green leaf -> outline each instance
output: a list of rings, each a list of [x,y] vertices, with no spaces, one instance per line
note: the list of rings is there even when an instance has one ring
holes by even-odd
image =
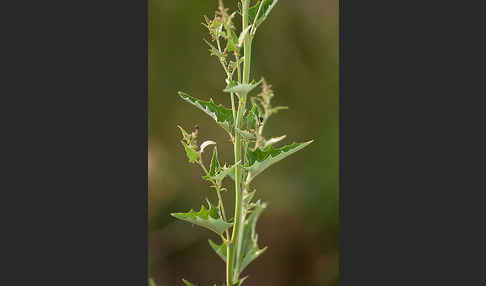
[[[234,283],[232,286],[240,286],[244,283],[243,282],[249,277],[247,276],[243,278]]]
[[[220,169],[220,165],[218,159],[217,147],[215,146],[213,150],[213,153],[210,165],[210,168],[209,172],[210,176],[214,176]]]
[[[208,40],[203,39],[208,46],[210,47],[209,51],[210,51],[211,56],[215,56],[219,58],[225,57],[224,56],[216,47],[207,41]]]
[[[250,210],[248,209],[252,208],[250,204],[251,204],[251,200],[252,200],[256,192],[256,190],[255,190],[251,192],[245,192],[243,195],[243,205],[245,209]]]
[[[156,286],[156,285],[153,279],[151,277],[149,280],[149,286]]]
[[[252,129],[252,130],[256,129],[259,125],[259,118],[260,116],[258,106],[255,104],[253,104],[252,109],[246,114],[245,118],[245,122],[248,129]]]
[[[245,84],[241,83],[237,84],[231,83],[222,91],[226,92],[231,93],[248,94],[250,92],[259,85],[262,81],[261,80],[258,82],[253,82],[249,84]]]
[[[210,239],[208,239],[209,244],[211,247],[226,264],[227,252],[226,245],[224,242],[220,245],[219,245],[215,243]]]
[[[181,141],[184,147],[188,158],[190,163],[194,163],[199,159],[200,155],[197,151],[196,151],[190,146],[185,143],[186,142]]]
[[[207,210],[204,205],[202,205],[200,211],[196,212],[192,209],[186,213],[171,213],[172,216],[181,220],[189,222],[211,230],[220,235],[234,224],[228,223],[223,220],[221,216],[221,213],[218,207],[214,207],[208,200],[209,207]]]
[[[263,149],[265,149],[270,146],[281,141],[282,140],[286,138],[286,135],[283,135],[283,136],[272,138],[268,140],[265,140],[264,143]]]
[[[234,129],[243,137],[243,138],[247,140],[252,141],[256,140],[256,138],[255,134],[252,133],[246,130],[241,130],[237,128]]]
[[[256,224],[261,213],[267,206],[265,203],[261,203],[261,201],[257,201],[255,205],[255,209],[251,213],[248,218],[245,222],[243,230],[243,237],[241,254],[240,267],[240,273],[254,260],[266,251],[267,247],[260,249],[258,246],[258,236],[256,233]],[[215,243],[209,239],[208,241],[211,247],[226,264],[227,258],[226,245],[224,242],[219,245]],[[252,197],[254,194],[254,192],[248,194]]]
[[[226,108],[221,105],[216,105],[211,98],[210,101],[204,101],[193,97],[189,95],[182,92],[178,92],[181,98],[198,108],[210,116],[224,129],[228,132],[231,133],[232,128],[234,123],[232,110]]]
[[[314,141],[312,140],[304,143],[294,143],[280,148],[274,149],[271,145],[267,150],[262,150],[258,147],[255,151],[249,150],[247,152],[248,166],[249,173],[247,182],[249,182],[266,169],[272,165],[276,163],[290,155],[302,149]]]
[[[243,230],[243,239],[242,243],[241,256],[240,267],[239,272],[241,272],[254,260],[266,251],[267,247],[260,249],[258,246],[258,236],[256,233],[256,224],[260,215],[267,205],[259,200],[255,205],[255,209],[251,213],[247,220],[245,222]]]
[[[234,168],[235,170],[236,166],[240,164],[240,162],[237,162],[237,163],[228,168],[226,165],[220,168],[219,172],[218,172],[213,176],[205,176],[206,179],[209,179],[218,182],[222,182],[222,181],[224,178],[232,173],[234,173]]]
[[[234,181],[235,179],[235,170],[234,169],[228,174],[230,178]]]
[[[278,0],[263,0],[263,4],[259,1],[253,6],[249,8],[248,14],[249,16],[249,23],[252,24],[255,22],[255,30],[259,25],[265,21],[271,11],[275,6],[277,4]],[[256,21],[255,20],[257,16],[258,13],[258,17]],[[260,7],[261,4],[261,9]]]
[[[235,52],[239,50],[238,41],[239,40],[238,37],[232,29],[231,29],[229,30],[228,31],[228,37],[226,50],[230,52]]]
[[[190,141],[191,137],[191,135],[180,126],[178,124],[179,129],[180,129],[183,136],[183,140],[188,141],[186,142]]]
[[[182,280],[186,286],[196,286],[194,284],[184,279],[182,279]]]

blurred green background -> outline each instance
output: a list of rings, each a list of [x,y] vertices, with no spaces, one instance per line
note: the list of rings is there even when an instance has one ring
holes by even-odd
[[[289,110],[281,112],[270,119],[265,130],[266,137],[272,137],[287,134],[284,144],[315,139],[314,143],[265,171],[254,182],[258,197],[270,204],[262,215],[257,229],[261,246],[270,246],[267,251],[244,271],[250,275],[244,286],[339,285],[338,262],[339,257],[338,240],[338,80],[338,0],[281,0],[265,23],[260,27],[253,44],[252,79],[266,78],[275,91],[274,105],[290,106]],[[216,58],[210,56],[202,39],[209,37],[202,24],[204,15],[212,17],[217,6],[217,0],[149,0],[149,250],[149,274],[159,286],[182,285],[181,277],[201,285],[223,285],[225,277],[224,263],[209,247],[207,239],[219,240],[209,231],[173,219],[170,212],[198,209],[206,197],[216,201],[216,195],[201,178],[201,169],[187,162],[180,138],[179,124],[186,129],[192,129],[195,124],[200,125],[199,142],[206,140],[217,140],[220,157],[228,163],[233,163],[232,147],[225,132],[215,124],[211,118],[179,98],[175,93],[180,90],[202,99],[214,98],[215,102],[230,106],[229,96],[221,91],[225,86],[224,73]],[[233,206],[233,188],[229,179],[229,191],[225,193],[225,206],[230,211]],[[225,5],[234,11],[238,0],[224,0]]]

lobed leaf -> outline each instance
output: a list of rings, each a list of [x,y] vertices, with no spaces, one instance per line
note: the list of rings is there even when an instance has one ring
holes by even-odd
[[[186,101],[204,112],[214,119],[220,126],[228,132],[231,133],[234,124],[233,113],[231,109],[228,109],[221,105],[216,105],[211,98],[210,101],[204,101],[193,97],[183,92],[179,92],[179,96]]]
[[[258,147],[255,151],[249,150],[247,152],[248,167],[249,173],[247,183],[248,183],[267,168],[285,158],[309,145],[313,140],[303,143],[294,143],[280,148],[274,149],[271,145],[267,150],[262,150]]]
[[[218,207],[214,207],[208,200],[209,207],[207,210],[204,205],[202,205],[200,211],[196,213],[192,208],[189,212],[183,213],[172,213],[171,215],[176,218],[190,223],[195,224],[213,231],[220,235],[234,224],[226,222],[222,219],[220,211]]]

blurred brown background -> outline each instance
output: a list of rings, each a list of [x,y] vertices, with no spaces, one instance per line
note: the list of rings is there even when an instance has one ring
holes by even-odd
[[[287,134],[284,144],[315,139],[314,143],[265,171],[254,182],[258,198],[270,203],[257,225],[260,246],[270,246],[267,251],[244,271],[250,275],[244,286],[273,285],[335,286],[339,284],[338,269],[339,250],[338,243],[338,8],[338,0],[281,0],[258,32],[253,44],[252,79],[266,78],[275,91],[274,105],[290,106],[289,110],[283,111],[269,120],[265,134],[272,137]],[[181,277],[201,286],[223,285],[225,277],[224,263],[209,247],[207,239],[219,240],[208,231],[174,219],[170,216],[171,212],[198,209],[206,197],[215,201],[215,194],[201,178],[201,170],[187,162],[177,125],[190,129],[197,123],[200,127],[200,141],[217,140],[221,161],[232,163],[232,146],[223,130],[216,125],[211,118],[176,96],[176,92],[180,90],[202,99],[213,98],[216,102],[230,106],[229,96],[223,93],[225,75],[215,57],[210,56],[202,39],[209,37],[202,24],[204,15],[213,16],[218,0],[149,0],[149,276],[153,277],[158,286],[182,285]],[[230,211],[233,206],[233,187],[228,181],[229,191],[225,193],[225,206]],[[224,0],[225,6],[235,9],[237,0]]]

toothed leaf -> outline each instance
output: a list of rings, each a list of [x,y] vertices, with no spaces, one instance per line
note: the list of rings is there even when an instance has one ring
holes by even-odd
[[[232,173],[236,167],[236,166],[240,164],[240,162],[238,162],[230,167],[228,167],[224,166],[220,168],[220,171],[218,172],[213,176],[207,176],[204,178],[210,179],[217,182],[221,182],[224,178]]]
[[[255,88],[262,82],[260,81],[258,82],[253,82],[249,84],[244,84],[242,83],[236,84],[232,82],[223,90],[224,92],[233,93],[246,94],[250,92]]]
[[[262,150],[258,147],[255,151],[249,150],[247,152],[248,166],[249,172],[249,176],[248,180],[250,181],[266,169],[272,165],[276,163],[290,155],[302,149],[314,141],[309,141],[304,143],[294,143],[280,148],[274,149],[271,145],[267,150]]]
[[[256,233],[256,224],[261,213],[266,207],[266,204],[259,201],[255,204],[255,209],[251,213],[248,218],[245,222],[243,231],[242,252],[242,258],[240,262],[240,273],[254,260],[266,251],[267,247],[260,249],[258,246],[258,236]],[[215,243],[211,240],[208,241],[211,247],[226,264],[227,257],[226,246],[224,243],[219,245]],[[250,194],[253,196],[254,192]]]
[[[234,224],[225,222],[222,218],[218,207],[215,207],[208,201],[209,207],[207,210],[203,204],[200,210],[198,213],[191,209],[188,213],[171,213],[172,216],[181,220],[189,222],[211,230],[220,235]]]
[[[255,134],[252,133],[246,130],[241,130],[237,128],[234,129],[243,137],[243,138],[247,140],[252,141],[256,140],[256,138]]]
[[[253,104],[252,109],[246,114],[245,118],[245,122],[248,129],[256,129],[259,125],[259,118],[260,116],[258,108],[256,104]]]
[[[243,230],[243,237],[241,253],[242,255],[242,259],[240,262],[240,268],[239,272],[241,272],[254,260],[259,256],[266,251],[267,247],[260,249],[258,246],[258,236],[256,233],[256,224],[261,213],[265,209],[267,205],[265,203],[261,203],[261,201],[257,201],[255,205],[255,209],[251,213],[248,218],[245,222]]]
[[[183,140],[188,141],[190,141],[191,137],[191,135],[180,126],[178,124],[179,129],[180,129],[183,136]]]
[[[199,159],[200,155],[197,151],[195,151],[192,147],[188,145],[184,142],[181,141],[184,147],[188,158],[190,163],[194,163],[195,162]]]
[[[210,165],[210,169],[209,172],[210,176],[214,176],[219,169],[220,169],[220,165],[218,159],[217,147],[215,146],[213,150],[213,153]]]
[[[244,208],[248,210],[251,208],[250,204],[256,192],[256,190],[255,190],[251,192],[246,192],[243,194],[243,198]]]
[[[227,42],[227,44],[226,51],[231,52],[235,52],[239,50],[238,41],[238,37],[232,29],[231,28],[228,32],[229,36]]]
[[[219,245],[215,243],[210,239],[208,239],[208,241],[211,247],[226,264],[227,254],[226,244],[224,242],[220,245]]]
[[[231,109],[226,108],[221,105],[216,105],[212,100],[208,101],[204,101],[193,97],[189,95],[182,92],[178,92],[182,99],[195,106],[210,116],[225,130],[230,133],[233,127],[234,120],[233,119],[233,113]]]

